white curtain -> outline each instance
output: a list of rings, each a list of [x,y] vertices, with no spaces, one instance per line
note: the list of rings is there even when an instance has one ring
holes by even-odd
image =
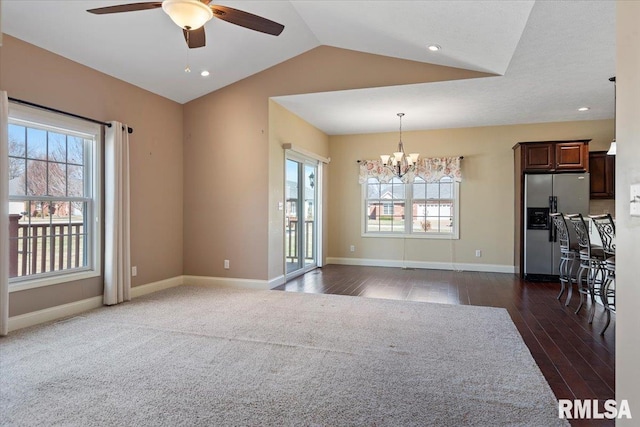
[[[0,230],[2,230],[0,242],[0,335],[7,335],[8,331],[9,295],[8,287],[9,265],[9,242],[7,237],[9,232],[8,169],[8,100],[6,92],[0,90]]]
[[[113,121],[111,127],[107,127],[105,133],[105,259],[104,282],[104,304],[111,305],[130,300],[131,277],[130,244],[130,211],[129,166],[129,138],[126,125]]]

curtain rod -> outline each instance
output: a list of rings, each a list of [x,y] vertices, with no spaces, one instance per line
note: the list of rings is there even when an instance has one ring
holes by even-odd
[[[464,156],[460,156],[458,157],[460,160],[464,159]],[[358,160],[355,162],[360,163],[364,161],[365,160]]]
[[[8,100],[17,103],[37,108],[56,113],[80,119],[109,127],[113,124],[94,119],[67,112],[49,107],[18,99],[12,97],[8,97]],[[127,131],[129,134],[133,134],[133,128],[127,126]],[[123,125],[122,130],[126,129]]]

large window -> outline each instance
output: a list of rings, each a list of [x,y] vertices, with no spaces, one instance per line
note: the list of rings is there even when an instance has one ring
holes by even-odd
[[[10,261],[10,282],[13,287],[26,288],[99,275],[99,191],[101,139],[101,127],[87,122],[12,104],[9,111],[8,144],[9,161]]]
[[[459,183],[446,176],[435,182],[427,182],[417,176],[413,183],[404,183],[398,178],[393,178],[387,183],[382,183],[376,178],[368,178],[367,182],[363,184],[363,194],[365,213],[363,220],[364,236],[386,236],[446,238],[458,238],[459,206]]]

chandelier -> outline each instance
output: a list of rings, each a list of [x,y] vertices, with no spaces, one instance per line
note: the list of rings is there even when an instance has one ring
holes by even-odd
[[[399,131],[399,141],[397,151],[390,155],[381,155],[380,157],[384,166],[393,171],[396,176],[400,178],[410,171],[414,170],[420,154],[418,153],[411,153],[407,156],[405,153],[402,138],[402,118],[405,113],[397,113],[400,122]]]

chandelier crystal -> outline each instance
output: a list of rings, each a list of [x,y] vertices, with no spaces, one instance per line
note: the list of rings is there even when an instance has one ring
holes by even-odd
[[[402,138],[402,117],[406,114],[402,113],[397,113],[400,122],[399,131],[399,141],[397,151],[390,155],[380,155],[383,165],[393,171],[396,176],[400,178],[410,171],[414,170],[420,155],[419,153],[411,153],[408,155],[405,154]]]

